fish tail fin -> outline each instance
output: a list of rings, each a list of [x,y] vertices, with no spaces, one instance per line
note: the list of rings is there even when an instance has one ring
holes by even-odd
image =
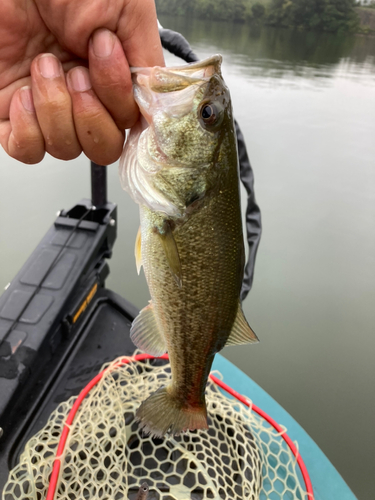
[[[162,437],[168,432],[173,435],[177,435],[187,430],[204,429],[208,429],[207,418],[207,413],[205,403],[200,406],[187,407],[166,388],[160,388],[141,404],[136,414],[136,418],[140,423],[140,427],[147,433],[151,434],[155,437]]]

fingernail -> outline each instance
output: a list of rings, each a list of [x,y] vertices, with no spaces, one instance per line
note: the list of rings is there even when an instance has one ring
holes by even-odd
[[[77,67],[72,70],[69,74],[71,83],[74,90],[78,92],[83,92],[88,90],[92,87],[88,72],[87,70],[83,68]]]
[[[35,110],[32,94],[31,88],[27,86],[20,88],[20,95],[22,104],[26,110],[30,112],[34,112]]]
[[[112,32],[106,29],[102,29],[95,32],[92,38],[93,49],[94,53],[97,57],[105,58],[110,56],[113,50],[115,38]]]
[[[59,62],[56,57],[50,54],[46,54],[41,56],[38,61],[39,70],[43,77],[48,78],[55,78],[61,75],[60,66]]]

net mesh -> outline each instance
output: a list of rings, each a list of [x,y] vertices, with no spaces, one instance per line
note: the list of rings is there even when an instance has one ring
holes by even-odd
[[[159,361],[135,362],[120,366],[117,360],[109,365],[104,365],[105,372],[99,383],[92,389],[81,405],[70,429],[63,456],[59,479],[54,498],[59,500],[92,499],[112,500],[135,499],[140,485],[145,481],[150,486],[148,500],[233,499],[285,500],[306,498],[294,456],[285,442],[271,425],[237,400],[226,395],[210,380],[207,386],[207,405],[209,420],[209,431],[189,432],[179,436],[156,439],[140,433],[134,415],[141,402],[159,387],[168,384],[170,377],[170,366]],[[11,471],[2,495],[2,500],[41,500],[46,498],[50,476],[64,422],[76,398],[74,397],[58,406],[51,415],[45,427],[29,440],[17,466]]]

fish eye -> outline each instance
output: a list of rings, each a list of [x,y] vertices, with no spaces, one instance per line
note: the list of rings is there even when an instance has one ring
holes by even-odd
[[[216,116],[215,109],[214,105],[207,104],[203,106],[202,110],[201,115],[203,119],[206,123],[210,123],[215,120]]]
[[[217,103],[209,102],[205,102],[200,109],[200,116],[202,125],[206,127],[215,127],[221,123],[223,113],[222,107]]]

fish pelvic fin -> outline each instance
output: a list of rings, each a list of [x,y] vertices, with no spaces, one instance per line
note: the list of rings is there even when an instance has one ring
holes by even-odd
[[[164,387],[159,389],[143,402],[137,411],[136,416],[136,420],[140,423],[140,427],[145,433],[150,434],[155,437],[162,437],[168,433],[173,436],[189,430],[204,429],[208,429],[207,418],[207,412],[205,402],[200,406],[189,407],[170,392],[168,387]]]
[[[164,339],[156,320],[152,303],[143,308],[132,324],[130,331],[130,336],[133,343],[141,350],[149,354],[157,357],[162,355],[168,350]]]
[[[238,308],[237,315],[235,320],[229,337],[226,343],[226,346],[235,345],[239,345],[249,343],[256,343],[260,341],[254,331],[252,330],[247,321],[242,310],[241,304],[239,302]]]
[[[141,243],[141,227],[139,227],[135,243],[135,253],[136,265],[138,276],[140,272],[142,265]]]

